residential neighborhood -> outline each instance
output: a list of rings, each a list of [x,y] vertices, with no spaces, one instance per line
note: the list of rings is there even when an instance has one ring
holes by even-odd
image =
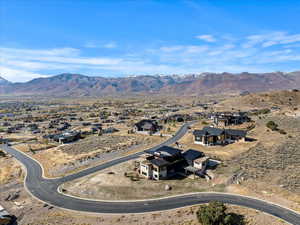
[[[65,194],[86,198],[112,200],[124,199],[129,200],[162,197],[204,191],[236,193],[231,188],[246,188],[251,193],[251,182],[263,183],[254,177],[269,170],[262,169],[267,165],[275,170],[282,162],[280,157],[276,159],[278,152],[265,156],[264,152],[273,150],[273,145],[266,145],[272,141],[278,149],[285,148],[284,142],[297,138],[298,120],[294,115],[297,111],[289,106],[281,106],[279,111],[271,111],[271,106],[247,107],[232,110],[235,100],[230,103],[221,100],[216,104],[215,98],[208,98],[203,104],[207,107],[202,107],[198,98],[181,101],[170,99],[153,99],[148,102],[129,99],[114,104],[112,100],[90,100],[80,104],[67,101],[52,102],[36,101],[30,105],[31,109],[30,113],[20,105],[11,115],[3,117],[0,122],[0,142],[35,159],[42,165],[45,176],[53,178],[75,174],[90,168],[97,168],[101,165],[132,156],[133,158],[123,163],[111,166],[104,170],[95,170],[94,174],[67,182],[60,186]],[[1,165],[12,165],[5,168],[5,173],[0,173],[1,182],[10,184],[22,174],[22,167],[4,150],[0,155]],[[7,200],[4,205],[13,215],[20,216],[14,208],[26,209],[27,202]],[[287,191],[297,189],[297,178],[285,176],[286,181],[281,181]],[[19,188],[3,191],[4,198],[15,195]],[[288,142],[291,150],[286,152],[290,160],[297,159],[290,151],[295,148]],[[285,92],[288,98],[296,98],[298,91]],[[5,110],[17,104],[14,102],[5,104],[0,110]],[[30,202],[30,197],[20,197]],[[295,161],[288,161],[289,165],[294,165]],[[261,190],[264,186],[258,187],[254,190]],[[13,168],[19,168],[17,173]],[[288,115],[282,116],[283,111]],[[258,161],[257,154],[262,161]],[[12,174],[9,176],[3,175],[8,173]],[[253,156],[250,151],[256,152]]]
[[[300,225],[300,0],[259,1],[201,0],[116,0],[0,0],[0,225]]]

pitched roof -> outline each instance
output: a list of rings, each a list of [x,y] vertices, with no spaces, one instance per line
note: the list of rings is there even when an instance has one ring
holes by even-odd
[[[151,124],[156,125],[157,122],[154,120],[146,119],[144,119],[140,121],[135,124],[136,125],[141,126],[145,124]]]
[[[145,123],[141,125],[139,125],[145,129],[150,129],[154,126],[156,126],[152,123],[146,122],[148,123]]]
[[[154,158],[156,159],[152,159],[148,161],[150,162],[154,165],[158,166],[159,167],[165,166],[171,163],[163,159],[159,158]]]
[[[162,154],[164,156],[173,156],[177,155],[181,153],[181,150],[179,149],[168,146],[163,146],[155,150],[149,149],[151,150],[146,150],[145,152],[154,155],[152,154],[158,153]]]
[[[201,130],[196,130],[192,133],[196,136],[205,136],[203,135],[212,136],[217,136],[221,135],[224,131],[224,129],[217,128],[211,127],[205,127]]]
[[[245,137],[247,133],[247,131],[241,130],[231,129],[227,129],[226,132],[228,135],[236,136]]]
[[[194,130],[193,135],[198,136],[218,136],[224,133],[229,134],[227,135],[238,136],[245,137],[247,133],[247,132],[243,130],[229,129],[223,129],[211,127],[205,127],[201,130]]]
[[[198,151],[191,149],[187,150],[187,151],[183,153],[183,157],[188,161],[192,161],[203,156],[204,156],[203,152]]]

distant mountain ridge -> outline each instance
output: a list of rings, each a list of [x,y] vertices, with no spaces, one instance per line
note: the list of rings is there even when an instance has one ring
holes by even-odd
[[[0,76],[0,85],[6,85],[10,83],[10,82],[5,79],[4,78]]]
[[[58,96],[72,97],[87,96],[100,96],[113,95],[136,94],[151,94],[180,95],[194,95],[211,94],[235,92],[243,92],[245,91],[254,92],[300,88],[300,71],[288,73],[279,72],[267,73],[241,73],[237,74],[227,73],[207,73],[181,76],[177,75],[166,75],[162,76],[154,75],[143,75],[132,77],[109,78],[105,77],[94,77],[77,74],[66,73],[54,76],[43,78],[37,78],[24,83],[11,83],[0,77],[0,94],[27,95]]]

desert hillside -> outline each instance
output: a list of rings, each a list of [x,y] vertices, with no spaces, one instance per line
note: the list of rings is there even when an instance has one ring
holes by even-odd
[[[215,108],[223,109],[232,110],[232,108],[244,110],[258,109],[265,108],[272,108],[276,109],[278,108],[290,110],[297,110],[300,105],[300,91],[296,89],[292,90],[287,90],[277,91],[258,93],[254,93],[243,96],[240,96],[227,99],[219,103]]]

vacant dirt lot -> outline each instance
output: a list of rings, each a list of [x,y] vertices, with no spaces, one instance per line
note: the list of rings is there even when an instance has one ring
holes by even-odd
[[[38,139],[34,136],[30,134],[18,133],[6,134],[8,133],[1,133],[1,137],[2,136],[7,139],[8,139],[13,142],[22,143],[30,142],[31,141],[36,140]]]
[[[116,135],[103,135],[101,136],[91,136],[79,141],[72,144],[68,144],[66,145],[60,146],[60,150],[64,153],[66,153],[70,155],[76,155],[86,153],[94,152],[96,151],[100,153],[103,152],[107,152],[116,151],[129,148],[136,145],[145,144],[145,145],[150,144],[152,140],[151,137],[145,136],[138,136],[128,135],[124,136]]]
[[[37,153],[37,152],[45,150],[56,147],[58,145],[50,144],[43,144],[35,142],[36,143],[19,144],[16,146],[15,145],[16,149],[20,150],[24,152],[29,152],[33,153],[33,152]]]
[[[20,179],[22,176],[22,172],[21,167],[13,158],[6,156],[4,157],[0,155],[0,185],[6,184],[7,183],[13,180]],[[1,149],[0,151],[2,152]]]

